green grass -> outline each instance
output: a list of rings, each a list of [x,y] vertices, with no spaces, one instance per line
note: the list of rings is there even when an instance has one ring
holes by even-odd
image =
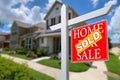
[[[27,55],[17,54],[18,53],[10,55],[11,56],[20,58],[28,60],[32,60],[32,58],[25,56]],[[3,51],[2,54],[8,54],[8,51]]]
[[[29,60],[33,59],[24,55],[18,54],[15,54],[11,55],[11,56],[20,58],[28,60]]]
[[[55,80],[55,79],[42,73],[35,71],[31,69],[30,68],[30,72],[33,77],[37,80]]]
[[[71,63],[71,61],[69,61],[69,70],[73,72],[80,72],[87,71],[88,70],[90,66],[89,66],[84,63]],[[55,60],[49,59],[45,59],[38,62],[38,63],[48,66],[60,69],[61,67],[60,60]]]
[[[53,78],[44,74],[36,71],[32,69],[29,68],[27,68],[27,66],[21,65],[21,68],[19,66],[20,66],[20,64],[18,64],[14,62],[12,60],[7,59],[0,57],[0,70],[2,70],[3,72],[8,72],[7,75],[9,75],[8,77],[10,77],[10,73],[13,73],[13,70],[15,72],[16,70],[18,70],[18,69],[21,70],[21,74],[22,74],[22,72],[25,72],[25,70],[27,70],[28,69],[29,73],[35,80],[56,80]],[[7,80],[13,80],[13,79],[7,79]],[[2,73],[2,75],[5,75],[4,73]],[[0,74],[0,78],[1,78],[1,74]],[[12,76],[14,76],[13,74]],[[23,68],[26,67],[26,68]],[[24,70],[24,69],[26,69]],[[9,72],[8,71],[9,71]],[[18,79],[17,80],[18,80]]]
[[[109,76],[108,75],[108,80],[120,80],[120,79],[116,79]]]
[[[107,61],[105,62],[107,66],[108,70],[109,71],[114,73],[120,75],[120,61],[117,56],[110,54],[109,57],[109,61]],[[113,79],[115,78],[108,77],[108,80],[119,80],[117,79]]]

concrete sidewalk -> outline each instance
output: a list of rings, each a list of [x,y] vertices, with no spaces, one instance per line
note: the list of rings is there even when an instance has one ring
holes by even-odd
[[[90,68],[88,71],[84,72],[74,73],[76,72],[70,72],[70,80],[107,80],[107,77],[104,73],[104,71],[108,71],[107,70],[106,66],[104,62],[100,61],[101,62],[93,62],[93,64],[92,65],[96,67],[94,68]],[[54,68],[46,66],[36,63],[35,62],[22,59],[18,58],[12,57],[11,56],[2,54],[1,56],[6,58],[13,59],[13,61],[21,64],[23,63],[27,63],[29,65],[27,66],[35,70],[43,73],[55,78],[57,80],[61,80],[61,70]]]
[[[49,59],[51,57],[45,56],[47,57],[42,57],[31,60],[32,62],[36,62],[44,59]]]

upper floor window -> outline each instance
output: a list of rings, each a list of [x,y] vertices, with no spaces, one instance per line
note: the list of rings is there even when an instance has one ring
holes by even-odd
[[[52,18],[46,21],[47,25],[47,29],[49,29],[49,26],[55,25],[56,24],[61,23],[61,16],[57,16],[57,17]],[[68,19],[71,19],[72,17],[72,13],[70,11],[68,14]]]
[[[51,21],[51,26],[54,25],[55,25],[55,18],[52,18]]]
[[[14,30],[11,30],[12,35],[16,35],[17,34],[17,30],[16,29],[12,29]]]
[[[48,30],[49,28],[48,20],[46,21],[47,27]]]
[[[59,16],[59,23],[61,23],[61,16]]]
[[[72,14],[70,13],[68,13],[68,19],[71,19],[72,18]]]
[[[60,10],[59,9],[59,7],[56,7],[56,11]]]

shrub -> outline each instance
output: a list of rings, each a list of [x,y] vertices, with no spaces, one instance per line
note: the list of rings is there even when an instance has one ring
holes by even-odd
[[[37,52],[38,57],[45,56],[47,55],[48,51],[47,49],[43,48],[39,48],[38,47]]]
[[[8,59],[5,59],[0,57],[0,80],[36,80],[34,79],[33,78],[30,74],[30,72],[28,68],[23,64],[22,65],[18,64],[15,63]]]
[[[27,54],[27,50],[25,48],[21,47],[16,50],[18,54],[22,54],[26,55]]]
[[[42,48],[42,56],[46,56],[48,52],[48,50],[44,48]]]
[[[3,48],[3,51],[9,51],[11,49],[7,48]]]
[[[112,47],[111,40],[112,39],[108,38],[109,49],[113,48]]]
[[[11,55],[16,54],[16,51],[15,50],[11,50],[7,52],[9,53],[7,54]]]
[[[59,59],[58,56],[59,55],[52,55],[51,54],[50,59],[57,60]]]
[[[38,48],[36,52],[38,57],[41,57],[42,55],[41,49]]]
[[[38,56],[33,52],[35,51],[28,51],[27,54],[27,56],[32,58],[36,58]]]

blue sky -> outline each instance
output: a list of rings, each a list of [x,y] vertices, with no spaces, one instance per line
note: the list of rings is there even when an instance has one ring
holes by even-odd
[[[55,1],[56,0],[0,0],[0,21],[1,21],[5,24],[3,28],[0,28],[0,32],[10,32],[10,28],[14,20],[17,20],[25,22],[30,24],[34,24],[45,21],[43,19],[44,17],[47,13],[52,5]],[[88,24],[91,23],[102,20],[103,19],[107,19],[108,21],[108,34],[109,36],[112,40],[112,42],[120,42],[120,20],[120,0],[57,0],[61,2],[62,2],[71,7],[80,15],[86,14],[87,13],[98,9],[111,4],[114,4],[114,7],[111,12],[107,15],[106,16],[91,20],[87,22]],[[113,33],[119,33],[117,34],[111,34]]]

